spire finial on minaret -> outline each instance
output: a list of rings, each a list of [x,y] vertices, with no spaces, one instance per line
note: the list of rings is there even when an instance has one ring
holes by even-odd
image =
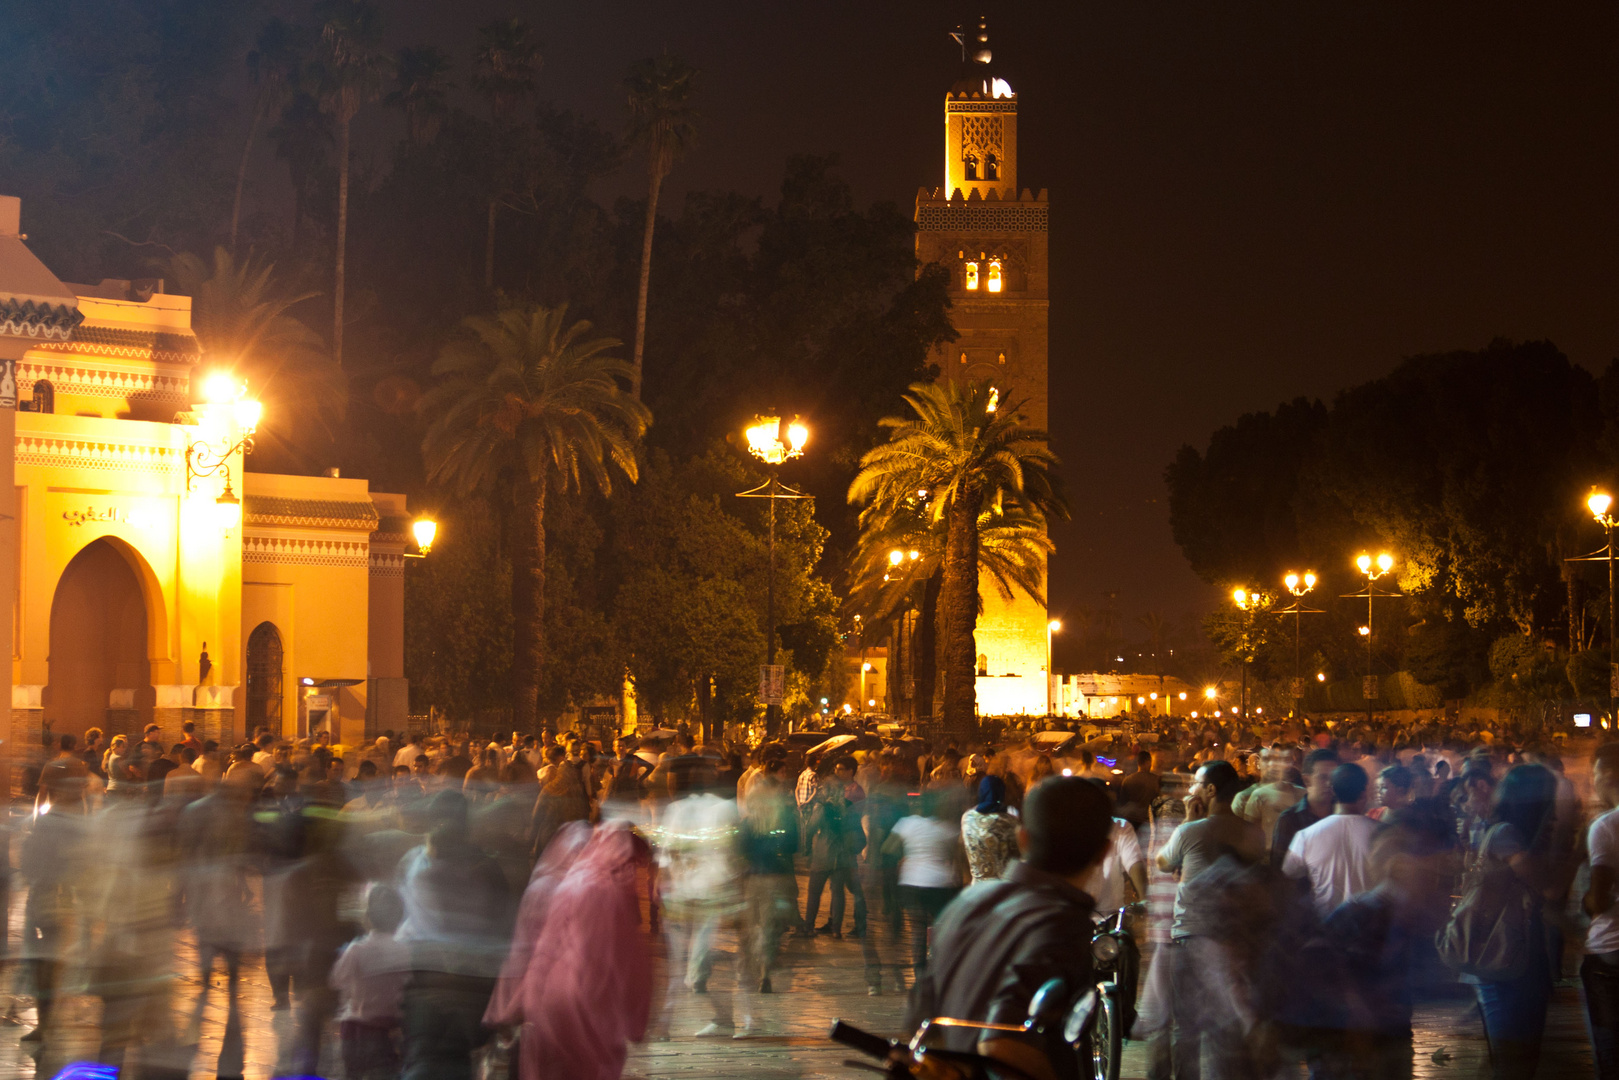
[[[981,16],[978,29],[973,39],[974,45],[973,58],[976,63],[987,65],[992,61],[992,53],[988,45],[987,20]],[[963,26],[958,26],[949,36],[961,47],[962,61],[964,65],[967,59],[968,35]]]

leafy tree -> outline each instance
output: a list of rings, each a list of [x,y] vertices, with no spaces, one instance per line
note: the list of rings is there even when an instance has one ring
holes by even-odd
[[[1211,584],[1268,579],[1300,555],[1295,507],[1300,473],[1327,425],[1328,411],[1321,402],[1298,398],[1269,413],[1249,413],[1214,433],[1205,452],[1184,445],[1165,471],[1172,534],[1195,573]]]
[[[361,108],[378,97],[390,59],[381,54],[382,15],[379,7],[368,0],[324,0],[316,6],[315,17],[320,29],[320,44],[315,70],[322,108],[334,117],[337,132],[338,174],[334,283],[333,360],[342,364],[346,276],[345,271],[351,161],[350,134],[352,121]]]
[[[488,501],[475,497],[448,506],[440,513],[442,530],[430,559],[414,561],[405,580],[405,661],[414,711],[425,712],[430,704],[467,723],[480,713],[511,705],[512,654],[511,562],[502,549],[499,525]]]
[[[1216,431],[1204,453],[1185,447],[1166,472],[1175,537],[1198,574],[1211,581],[1274,581],[1285,570],[1313,567],[1339,593],[1356,592],[1365,582],[1346,570],[1357,551],[1387,548],[1397,557],[1395,584],[1408,598],[1391,607],[1378,606],[1378,667],[1407,665],[1418,678],[1455,698],[1491,679],[1491,643],[1516,635],[1540,641],[1579,638],[1569,627],[1572,586],[1563,558],[1582,547],[1577,533],[1584,489],[1603,473],[1604,414],[1597,383],[1547,342],[1493,342],[1484,349],[1410,357],[1387,376],[1344,391],[1329,408],[1300,400]],[[1350,655],[1364,604],[1344,606],[1320,619],[1317,642],[1333,667],[1350,672],[1365,668]]]
[[[910,499],[925,498],[923,513],[930,522],[943,522],[945,533],[939,604],[942,621],[943,720],[947,729],[963,734],[976,724],[976,655],[974,634],[979,607],[979,518],[984,509],[1012,505],[1041,520],[1067,511],[1052,471],[1056,464],[1045,432],[1024,426],[1014,404],[999,406],[988,383],[915,383],[905,397],[915,417],[885,417],[890,440],[867,453],[849,490],[849,502],[863,506],[862,518],[876,525],[890,520]]]
[[[445,343],[433,372],[443,380],[422,399],[422,412],[433,419],[422,444],[430,481],[465,493],[497,490],[512,497],[516,538],[512,584],[514,721],[520,726],[535,726],[544,660],[543,624],[546,568],[545,513],[548,492],[582,491],[586,485],[610,495],[614,468],[634,482],[639,474],[635,448],[651,417],[645,407],[621,391],[614,379],[628,376],[628,366],[611,354],[620,344],[616,339],[590,337],[594,327],[584,320],[568,324],[566,307],[507,306],[491,316],[473,316],[463,321],[465,333]]]
[[[696,140],[695,113],[690,103],[695,91],[698,71],[680,59],[666,54],[637,63],[626,80],[630,118],[629,142],[646,148],[648,167],[648,190],[636,311],[631,393],[640,399],[654,230],[661,186],[679,155],[690,149]]]

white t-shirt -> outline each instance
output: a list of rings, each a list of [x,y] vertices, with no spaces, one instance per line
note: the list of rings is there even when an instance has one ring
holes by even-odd
[[[396,768],[400,766],[410,767],[416,758],[425,752],[420,744],[408,743],[395,754],[392,765]]]
[[[1589,827],[1588,836],[1589,859],[1592,867],[1604,866],[1619,872],[1619,810],[1610,810],[1594,820]],[[1592,920],[1587,934],[1586,951],[1590,953],[1606,953],[1619,951],[1619,918],[1613,906]]]
[[[1144,862],[1138,839],[1134,827],[1124,819],[1114,818],[1109,848],[1101,863],[1092,871],[1082,888],[1096,901],[1096,912],[1099,917],[1115,912],[1124,905],[1125,887],[1129,868]]]
[[[1295,834],[1283,863],[1283,873],[1296,878],[1309,878],[1317,912],[1325,917],[1345,900],[1370,888],[1370,853],[1371,837],[1380,827],[1378,822],[1359,814],[1335,814]]]
[[[959,834],[956,826],[933,817],[912,815],[898,819],[891,834],[899,837],[905,846],[898,874],[898,885],[937,888],[949,888],[957,885],[954,856]]]

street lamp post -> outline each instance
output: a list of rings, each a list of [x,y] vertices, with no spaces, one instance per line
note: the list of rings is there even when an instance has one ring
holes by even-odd
[[[773,468],[765,484],[738,494],[738,497],[769,499],[768,528],[769,570],[767,580],[767,603],[766,626],[767,645],[766,670],[761,673],[761,689],[767,705],[766,736],[774,738],[780,730],[781,683],[775,662],[776,647],[775,606],[775,503],[778,498],[801,499],[811,497],[781,483]],[[768,466],[777,466],[786,460],[800,456],[809,436],[809,430],[796,418],[786,426],[786,439],[782,439],[783,425],[779,416],[759,416],[745,432],[749,453]]]
[[[1295,618],[1295,667],[1292,685],[1295,717],[1302,714],[1303,682],[1301,672],[1301,619],[1303,613],[1319,613],[1319,609],[1306,609],[1303,604],[1303,597],[1315,588],[1317,576],[1308,570],[1302,577],[1296,573],[1290,572],[1284,576],[1284,585],[1296,600],[1289,607],[1279,610],[1277,614],[1293,614]]]
[[[1242,638],[1242,654],[1240,658],[1242,675],[1240,714],[1244,722],[1248,716],[1247,699],[1248,667],[1253,658],[1253,648],[1252,635],[1255,616],[1270,606],[1271,596],[1262,592],[1239,587],[1233,590],[1233,600],[1246,617]]]
[[[1053,635],[1062,629],[1061,620],[1051,619],[1047,625],[1047,657],[1046,672],[1047,694],[1047,717],[1054,715],[1052,690],[1053,682]]]
[[[1614,537],[1615,518],[1608,513],[1613,501],[1612,496],[1594,488],[1587,500],[1587,505],[1594,518],[1605,530],[1607,543],[1605,551],[1608,570],[1609,630],[1609,651],[1610,655],[1609,678],[1610,718],[1615,717],[1615,700],[1619,685],[1616,674],[1619,670],[1619,653],[1615,652],[1619,644],[1619,634],[1615,634],[1615,560]]]
[[[1363,693],[1366,703],[1368,724],[1372,719],[1375,701],[1379,696],[1374,670],[1373,647],[1373,601],[1377,593],[1375,582],[1391,570],[1394,560],[1388,552],[1382,552],[1374,560],[1369,553],[1362,553],[1356,560],[1357,569],[1367,578],[1367,588],[1365,594],[1351,594],[1355,597],[1364,595],[1368,602],[1368,619],[1361,631],[1367,642],[1367,673],[1363,686]],[[1384,595],[1399,596],[1398,592],[1391,592]]]

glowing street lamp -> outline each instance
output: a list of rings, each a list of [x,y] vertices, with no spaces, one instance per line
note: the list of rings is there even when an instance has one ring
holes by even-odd
[[[789,459],[801,456],[810,436],[809,429],[796,417],[784,427],[779,416],[756,416],[754,423],[744,430],[750,454],[767,465],[776,466]],[[769,499],[768,531],[769,571],[767,582],[766,636],[767,640],[767,674],[774,677],[776,646],[775,615],[775,502],[779,499],[802,499],[811,497],[781,483],[773,469],[766,483],[737,495],[741,497]],[[766,737],[776,737],[780,726],[780,701],[767,700]]]
[[[1304,612],[1319,613],[1319,609],[1306,609],[1302,600],[1317,584],[1317,575],[1307,570],[1302,576],[1293,572],[1286,573],[1283,580],[1285,586],[1295,599],[1289,607],[1279,610],[1278,614],[1295,614],[1295,667],[1292,686],[1295,714],[1301,714],[1304,684],[1301,674],[1301,619]]]
[[[408,550],[404,553],[406,558],[422,558],[427,556],[435,541],[438,527],[436,522],[430,518],[423,516],[415,520],[411,526],[411,532],[417,549],[414,553]]]
[[[232,488],[229,460],[239,450],[245,454],[252,452],[256,429],[262,417],[262,403],[247,396],[247,385],[226,371],[213,371],[202,380],[202,403],[214,408],[204,418],[202,430],[206,433],[215,430],[216,409],[229,409],[229,416],[235,423],[237,437],[233,440],[228,427],[219,439],[203,438],[188,440],[184,456],[186,489],[188,494],[196,491],[196,481],[208,476],[221,475],[225,486],[215,500],[219,523],[226,532],[240,525],[242,512],[241,501]]]
[[[1047,695],[1047,717],[1053,715],[1053,635],[1062,629],[1062,621],[1055,619],[1050,619],[1047,625],[1047,656],[1046,673]]]
[[[1609,669],[1610,715],[1615,715],[1615,697],[1619,688],[1616,684],[1616,674],[1619,670],[1619,653],[1615,652],[1619,644],[1619,634],[1615,634],[1615,564],[1614,531],[1616,519],[1608,513],[1613,503],[1613,497],[1600,489],[1593,488],[1587,500],[1587,506],[1596,522],[1604,528],[1607,541],[1605,552],[1608,569],[1609,627],[1610,664]]]
[[[1368,602],[1368,622],[1358,630],[1366,640],[1367,644],[1367,673],[1363,686],[1363,695],[1367,703],[1368,722],[1372,719],[1373,703],[1378,696],[1374,671],[1372,622],[1374,597],[1378,595],[1375,582],[1390,572],[1394,562],[1393,556],[1384,551],[1374,558],[1367,552],[1358,556],[1355,563],[1358,569],[1368,580],[1365,594],[1352,594],[1355,598],[1364,595]],[[1390,592],[1382,595],[1399,596],[1399,592]]]
[[[1247,688],[1248,676],[1248,665],[1252,663],[1254,658],[1253,630],[1254,620],[1258,613],[1269,608],[1272,597],[1261,591],[1238,587],[1233,590],[1232,597],[1235,604],[1246,616],[1242,638],[1242,652],[1240,657],[1242,676],[1240,715],[1245,720],[1248,716]]]

